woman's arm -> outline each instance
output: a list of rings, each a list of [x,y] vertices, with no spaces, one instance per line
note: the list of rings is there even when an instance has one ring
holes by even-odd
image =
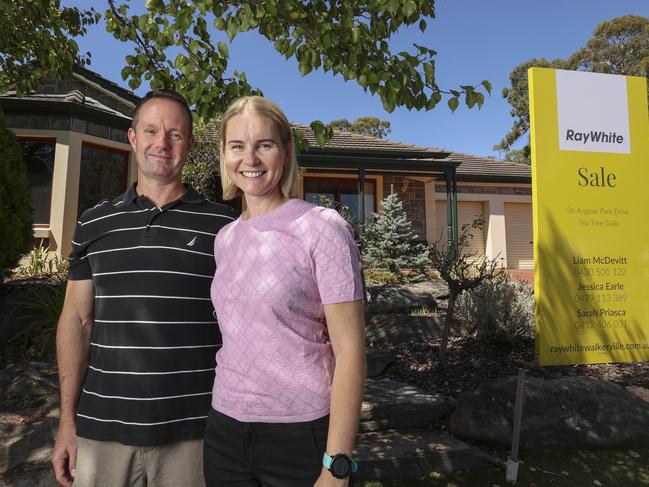
[[[330,408],[330,419],[327,444],[327,452],[331,455],[343,453],[351,457],[359,421],[361,404],[363,396],[366,371],[364,308],[362,300],[324,305],[326,321],[335,359],[335,367]],[[316,487],[335,486],[347,486],[348,479],[341,480],[334,478],[328,470],[324,468],[316,483]]]

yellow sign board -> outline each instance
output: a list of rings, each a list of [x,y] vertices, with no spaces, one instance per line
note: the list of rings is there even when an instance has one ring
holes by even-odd
[[[529,71],[530,112],[533,191],[537,354],[542,365],[645,361],[649,359],[649,121],[647,107],[647,84],[644,78],[537,68]]]

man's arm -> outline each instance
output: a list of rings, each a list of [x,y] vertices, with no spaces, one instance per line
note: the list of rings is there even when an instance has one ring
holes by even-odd
[[[363,300],[324,305],[324,309],[328,331],[335,358],[335,367],[332,388],[329,428],[326,451],[331,454],[344,453],[351,457],[359,421],[366,371],[364,313]],[[315,485],[319,487],[332,486],[348,486],[348,479],[340,480],[333,477],[324,467]]]
[[[52,454],[52,462],[58,482],[67,487],[71,486],[75,471],[77,454],[75,417],[81,388],[87,370],[90,344],[90,334],[93,321],[94,299],[94,288],[92,279],[85,280],[69,280],[62,312],[58,323],[56,340],[58,369],[60,386],[60,421],[55,445]]]

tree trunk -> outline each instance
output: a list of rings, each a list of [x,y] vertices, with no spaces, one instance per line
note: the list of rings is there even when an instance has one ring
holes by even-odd
[[[442,333],[440,345],[439,356],[440,362],[443,366],[446,365],[448,340],[450,332],[450,329],[453,318],[455,304],[457,296],[456,292],[450,289],[449,288],[449,293],[448,306],[443,328]]]

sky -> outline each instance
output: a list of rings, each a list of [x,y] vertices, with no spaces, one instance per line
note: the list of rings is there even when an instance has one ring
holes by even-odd
[[[305,123],[318,119],[327,122],[340,118],[355,119],[369,114],[391,122],[391,132],[387,138],[426,147],[434,147],[476,155],[499,157],[503,155],[492,149],[510,129],[514,119],[509,114],[511,107],[501,96],[502,89],[509,84],[509,73],[517,65],[532,58],[566,58],[583,46],[598,23],[626,14],[649,16],[649,0],[436,0],[436,19],[428,21],[428,29],[422,34],[417,27],[402,29],[390,39],[391,51],[413,50],[412,43],[422,44],[437,51],[436,62],[437,83],[442,89],[489,80],[493,86],[493,92],[480,110],[462,105],[453,114],[444,102],[431,111],[412,111],[397,108],[392,114],[384,110],[379,97],[366,92],[353,81],[344,81],[342,77],[316,71],[302,78],[294,60],[286,60],[275,51],[271,43],[255,32],[239,34],[230,45],[230,68],[246,72],[250,84],[262,90],[265,96],[278,103],[291,121]],[[90,69],[126,88],[128,83],[121,79],[120,72],[125,63],[123,58],[131,52],[131,47],[114,39],[100,26],[93,26],[86,36],[77,40],[81,50],[93,53]],[[69,0],[62,4],[83,7],[93,4],[102,13],[104,2]],[[144,0],[131,0],[133,8],[142,8]],[[145,84],[135,91],[139,95],[146,93],[147,88]],[[226,36],[214,39],[228,42]]]

